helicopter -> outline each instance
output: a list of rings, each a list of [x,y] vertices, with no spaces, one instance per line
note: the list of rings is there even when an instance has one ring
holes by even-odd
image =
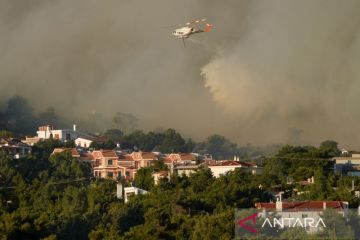
[[[178,28],[173,31],[172,34],[174,37],[182,39],[185,48],[185,39],[189,38],[191,35],[199,33],[205,33],[210,32],[213,26],[212,24],[206,23],[206,19],[199,19],[183,24],[177,26],[181,26],[181,28]],[[196,26],[202,23],[203,23],[206,25],[202,28],[197,28]]]

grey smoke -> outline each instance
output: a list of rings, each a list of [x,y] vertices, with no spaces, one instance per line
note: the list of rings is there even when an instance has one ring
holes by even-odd
[[[132,113],[139,118],[141,126],[148,129],[174,127],[189,136],[199,138],[215,132],[226,135],[239,142],[268,143],[288,141],[289,129],[302,129],[301,141],[305,143],[316,143],[327,138],[335,139],[348,145],[359,139],[354,133],[359,129],[357,125],[360,115],[357,105],[360,88],[358,71],[360,51],[359,32],[360,2],[350,0],[341,2],[333,0],[305,1],[243,1],[235,0],[217,1],[201,0],[171,1],[165,0],[143,1],[110,0],[106,1],[86,0],[62,0],[56,1],[34,0],[0,0],[0,82],[1,98],[5,99],[15,94],[25,96],[40,110],[52,105],[63,115],[80,117],[86,119],[90,114],[99,113],[111,119],[116,112]],[[210,34],[194,36],[184,49],[180,40],[173,39],[170,33],[173,29],[161,28],[167,25],[177,24],[195,18],[208,18],[215,26],[215,31]]]
[[[245,136],[249,135],[267,142],[279,139],[286,140],[286,129],[298,128],[303,130],[301,137],[303,143],[316,143],[327,138],[337,139],[344,145],[357,146],[359,125],[360,110],[358,106],[360,89],[359,69],[360,51],[359,53],[360,41],[359,37],[360,29],[360,1],[347,1],[343,2],[335,1],[278,1],[252,1],[247,10],[246,18],[247,26],[236,45],[219,53],[202,70],[207,88],[212,92],[214,101],[230,116],[239,120],[239,127],[244,130]]]

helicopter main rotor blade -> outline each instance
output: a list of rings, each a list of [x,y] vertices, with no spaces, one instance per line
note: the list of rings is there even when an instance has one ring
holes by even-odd
[[[194,24],[197,24],[201,22],[205,22],[207,20],[205,19],[199,19],[186,23],[185,24],[186,26]]]

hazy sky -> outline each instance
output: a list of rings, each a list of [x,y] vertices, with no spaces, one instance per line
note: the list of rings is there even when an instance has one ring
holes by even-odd
[[[143,127],[147,129],[172,127],[191,137],[202,138],[212,133],[223,134],[240,143],[250,143],[262,144],[295,141],[302,143],[317,143],[325,139],[335,139],[345,146],[359,146],[360,94],[360,29],[360,1],[314,0],[293,1],[279,0],[265,1],[217,0],[188,0],[180,1],[158,0],[103,0],[0,0],[0,80],[1,100],[16,94],[26,97],[40,110],[53,105],[59,113],[70,116],[74,114],[86,118],[91,111],[110,116],[119,111],[132,113],[140,119]],[[192,36],[185,49],[181,41],[170,36],[173,29],[164,26],[180,24],[196,18],[207,18],[214,26],[214,32]]]

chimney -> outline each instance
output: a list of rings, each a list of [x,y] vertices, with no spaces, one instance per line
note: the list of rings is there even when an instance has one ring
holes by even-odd
[[[326,205],[327,205],[325,201],[323,203],[323,210],[326,210]]]
[[[117,148],[120,148],[120,143],[118,143],[116,144]]]
[[[237,157],[235,155],[234,157],[234,161],[237,161]]]
[[[311,179],[311,183],[315,183],[314,176],[312,176]]]
[[[73,124],[73,131],[76,131],[76,124]]]

